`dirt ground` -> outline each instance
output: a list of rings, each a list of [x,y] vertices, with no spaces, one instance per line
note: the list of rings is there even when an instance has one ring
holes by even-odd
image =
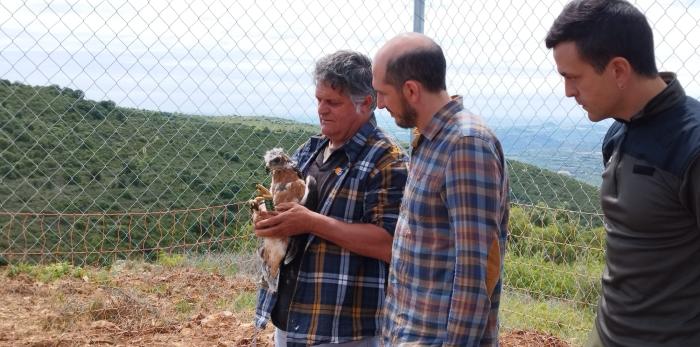
[[[272,346],[272,330],[256,331],[251,322],[255,300],[255,284],[250,278],[220,275],[191,268],[157,266],[146,264],[114,267],[109,271],[95,269],[75,277],[67,276],[55,281],[45,283],[23,273],[10,277],[5,269],[0,268],[0,346],[96,346],[107,345],[132,346]],[[507,331],[499,338],[503,347],[531,346],[544,347],[560,347],[569,345],[555,337],[531,331]]]

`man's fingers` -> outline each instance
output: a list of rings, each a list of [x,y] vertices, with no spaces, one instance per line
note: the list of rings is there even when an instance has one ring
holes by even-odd
[[[272,232],[266,229],[259,229],[257,228],[253,231],[255,231],[256,236],[263,237],[271,236]]]
[[[279,212],[277,211],[263,211],[259,213],[261,220],[262,220],[270,218],[279,214]]]
[[[271,227],[276,225],[280,223],[279,222],[275,217],[280,214],[279,213],[279,212],[274,211],[272,212],[267,212],[267,214],[262,218],[255,222],[255,228],[258,229],[262,229]]]
[[[274,211],[258,211],[253,214],[253,222],[256,223],[260,221],[268,219],[279,214],[278,212]]]
[[[278,212],[282,212],[286,211],[290,209],[296,205],[296,203],[288,202],[284,202],[286,203],[281,203],[275,206],[275,211]]]
[[[255,227],[256,231],[259,229],[264,229],[271,226],[269,221],[266,219],[262,219],[264,220],[259,220],[255,223]]]

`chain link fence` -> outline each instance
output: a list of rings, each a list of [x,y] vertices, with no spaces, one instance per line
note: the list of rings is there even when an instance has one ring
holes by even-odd
[[[156,261],[175,254],[226,258],[229,265],[254,272],[253,253],[256,244],[243,203],[252,197],[255,183],[269,183],[262,161],[263,151],[276,146],[292,151],[318,130],[311,73],[315,59],[339,49],[353,49],[372,56],[389,37],[419,27],[442,46],[448,60],[448,92],[463,95],[466,107],[485,118],[503,142],[511,175],[512,197],[511,238],[507,255],[502,324],[507,329],[543,330],[578,345],[591,327],[597,301],[603,261],[604,239],[598,193],[602,163],[600,144],[609,123],[591,124],[576,103],[564,97],[562,81],[543,42],[546,32],[567,1],[403,1],[171,1],[9,1],[0,2],[0,261],[11,264],[64,262],[77,265],[108,265],[134,258]],[[688,95],[700,97],[700,46],[692,39],[700,36],[700,4],[693,1],[633,1],[646,14],[654,30],[659,70],[676,72]],[[379,124],[406,144],[410,133],[396,127],[386,112],[377,111]],[[424,19],[417,27],[413,17]]]

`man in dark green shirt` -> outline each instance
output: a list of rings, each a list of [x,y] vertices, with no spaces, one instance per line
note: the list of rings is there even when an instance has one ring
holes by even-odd
[[[595,325],[587,346],[700,346],[700,242],[700,103],[686,94],[673,73],[658,73],[655,63],[652,31],[644,15],[625,0],[577,0],[568,4],[553,24],[546,39],[546,46],[553,49],[558,71],[564,78],[566,96],[574,98],[588,113],[589,120],[596,122],[610,117],[616,120],[606,135],[603,145],[604,170],[601,197],[607,234],[606,265],[602,278],[602,291]]]

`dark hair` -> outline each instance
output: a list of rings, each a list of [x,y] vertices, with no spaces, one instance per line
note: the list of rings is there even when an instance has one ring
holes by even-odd
[[[372,80],[371,61],[367,56],[357,52],[344,50],[341,50],[325,56],[317,61],[314,72],[314,80],[317,85],[320,82],[327,83],[334,89],[348,94],[357,108],[363,102],[365,97],[369,95],[372,99],[370,110],[374,110],[376,106],[376,93],[371,84]]]
[[[446,60],[440,45],[433,43],[428,47],[421,47],[410,50],[396,56],[387,63],[385,76],[386,82],[398,89],[408,80],[414,80],[421,83],[429,92],[436,92],[446,90]]]
[[[626,0],[575,0],[567,4],[550,29],[545,40],[546,47],[551,49],[560,43],[570,41],[574,42],[583,60],[591,64],[598,72],[602,72],[613,57],[622,57],[628,60],[635,72],[641,75],[652,77],[658,74],[655,63],[654,52],[653,33],[645,15]]]

